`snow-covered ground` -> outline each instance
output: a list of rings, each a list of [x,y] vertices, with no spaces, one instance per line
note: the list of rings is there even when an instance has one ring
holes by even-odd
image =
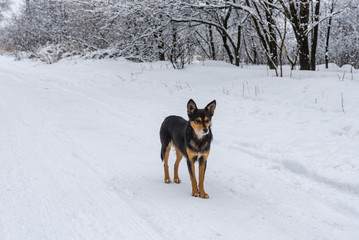
[[[319,65],[320,71],[312,72],[294,71],[291,78],[287,69],[285,78],[277,78],[262,65],[239,68],[220,62],[198,63],[176,71],[168,63],[131,63],[124,60],[65,60],[52,65],[26,61],[15,62],[10,58],[0,55],[0,240],[83,239],[90,240],[107,239],[265,239],[282,240],[337,239],[353,240],[359,237],[359,71],[350,72],[348,67],[325,70]],[[205,178],[205,187],[210,199],[192,198],[189,177],[185,160],[180,165],[181,184],[164,184],[163,166],[160,157],[159,127],[166,116],[174,114],[186,117],[186,103],[192,97],[201,108],[214,99],[218,100],[212,127],[214,137]],[[171,151],[170,164],[174,163],[174,155]]]

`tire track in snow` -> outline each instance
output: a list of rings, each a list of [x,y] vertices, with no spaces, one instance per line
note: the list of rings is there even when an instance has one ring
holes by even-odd
[[[161,237],[155,232],[123,201],[115,195],[109,193],[105,190],[106,186],[93,169],[69,152],[70,146],[66,145],[61,136],[54,137],[53,133],[54,129],[41,129],[41,121],[47,118],[47,114],[43,109],[50,109],[49,103],[43,106],[34,100],[38,100],[34,90],[27,88],[24,92],[21,86],[9,81],[3,83],[1,90],[1,97],[11,104],[16,103],[16,105],[6,107],[2,106],[3,115],[8,117],[6,128],[11,129],[13,136],[12,141],[17,143],[12,146],[19,156],[15,157],[21,165],[15,167],[26,172],[26,188],[32,191],[17,200],[21,203],[38,202],[36,207],[25,207],[27,214],[18,214],[14,216],[35,216],[34,221],[28,220],[23,222],[24,230],[19,232],[35,239],[60,239],[66,235],[82,239],[109,235],[109,239],[118,239],[121,235],[123,239],[130,239],[136,236],[141,236],[146,239],[160,239]],[[81,231],[81,224],[93,227]],[[24,97],[32,95],[36,97],[30,101]],[[16,206],[6,202],[10,209]],[[80,204],[78,200],[87,200]],[[74,198],[70,195],[77,195],[78,198]],[[52,219],[48,214],[52,211]],[[16,239],[11,235],[8,239]],[[18,183],[21,188],[24,183]],[[17,94],[21,90],[24,94]],[[24,191],[18,189],[19,194]],[[72,216],[74,214],[83,219]],[[13,179],[15,183],[19,179]],[[93,232],[92,228],[99,232]]]
[[[279,151],[266,154],[260,153],[256,147],[246,143],[237,143],[235,142],[229,145],[229,147],[234,150],[239,151],[256,159],[259,159],[269,161],[267,164],[271,165],[275,164],[279,164],[285,169],[291,172],[291,173],[305,177],[313,182],[313,184],[317,183],[326,185],[329,187],[335,188],[341,191],[357,195],[359,194],[359,186],[347,183],[337,182],[333,180],[323,176],[321,176],[309,170],[303,165],[298,162],[300,161],[296,161],[286,160],[290,157],[286,157],[282,156],[286,153],[280,153]],[[267,151],[261,151],[268,153],[268,149]]]

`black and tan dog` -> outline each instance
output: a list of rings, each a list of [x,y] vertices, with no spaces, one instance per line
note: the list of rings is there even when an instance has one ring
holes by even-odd
[[[209,198],[209,196],[204,189],[204,180],[208,156],[210,152],[210,145],[212,140],[211,121],[216,106],[216,102],[215,100],[210,103],[203,109],[198,109],[194,101],[190,99],[187,105],[188,121],[181,117],[177,116],[169,116],[162,123],[160,131],[160,137],[162,146],[161,151],[161,159],[164,161],[165,183],[171,183],[171,180],[169,176],[168,161],[169,154],[172,144],[175,148],[176,152],[176,161],[174,167],[174,183],[180,183],[181,181],[178,176],[178,171],[179,163],[184,155],[187,160],[187,164],[192,184],[192,195],[196,197]],[[194,164],[197,160],[199,163],[199,184],[197,188],[197,183]]]

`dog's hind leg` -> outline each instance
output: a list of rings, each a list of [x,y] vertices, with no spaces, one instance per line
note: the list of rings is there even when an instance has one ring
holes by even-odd
[[[175,147],[176,153],[176,161],[174,165],[174,183],[181,183],[181,181],[178,175],[178,170],[180,162],[183,157],[183,155],[177,147]]]
[[[163,157],[164,165],[164,169],[165,177],[164,179],[165,183],[171,183],[171,180],[169,174],[169,168],[168,163],[169,153],[171,148],[171,144],[170,142],[167,146],[163,146],[162,144],[161,157]]]

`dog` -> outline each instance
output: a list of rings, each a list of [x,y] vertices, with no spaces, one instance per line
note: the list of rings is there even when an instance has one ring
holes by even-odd
[[[161,158],[164,163],[164,179],[165,183],[172,183],[169,174],[168,159],[171,146],[174,146],[176,153],[176,161],[174,165],[174,183],[180,183],[181,181],[178,175],[178,170],[179,164],[184,155],[186,159],[192,186],[192,196],[204,198],[209,198],[209,196],[204,189],[204,180],[208,157],[210,152],[210,147],[213,136],[211,129],[211,123],[215,108],[216,108],[216,101],[214,100],[207,105],[204,109],[198,109],[195,102],[191,99],[187,102],[187,112],[189,119],[188,121],[179,116],[168,116],[163,122],[160,129],[161,151]],[[197,188],[194,163],[198,161],[199,165],[199,184]]]

